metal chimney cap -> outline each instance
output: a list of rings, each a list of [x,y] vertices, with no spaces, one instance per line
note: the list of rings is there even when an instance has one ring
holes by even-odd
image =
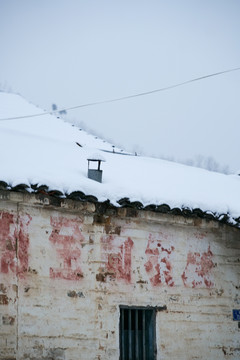
[[[95,153],[91,155],[92,156],[87,159],[89,161],[99,161],[106,162],[105,158],[100,154],[99,153]]]
[[[104,157],[100,154],[96,153],[98,154],[94,154],[86,160],[88,160],[88,178],[96,181],[101,183],[102,181],[102,170],[100,170],[100,166],[102,161],[105,162],[105,161]],[[98,162],[98,166],[97,169],[91,169],[89,168],[91,160],[93,162]]]

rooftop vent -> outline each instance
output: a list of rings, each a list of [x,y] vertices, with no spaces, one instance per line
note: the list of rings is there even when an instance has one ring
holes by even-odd
[[[105,160],[102,156],[98,154],[95,154],[86,160],[88,160],[88,178],[96,181],[102,183],[102,170],[100,170],[101,162],[105,162]],[[93,165],[94,163],[95,165],[95,166]]]

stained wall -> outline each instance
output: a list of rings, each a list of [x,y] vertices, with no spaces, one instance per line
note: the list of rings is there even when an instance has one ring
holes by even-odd
[[[232,309],[240,309],[240,231],[218,222],[123,208],[116,209],[111,207],[68,200],[55,200],[48,197],[1,191],[0,200],[0,359],[34,360],[61,359],[71,360],[98,359],[119,359],[119,305],[166,307],[165,311],[156,312],[156,327],[157,359],[240,359],[240,330],[232,318]]]

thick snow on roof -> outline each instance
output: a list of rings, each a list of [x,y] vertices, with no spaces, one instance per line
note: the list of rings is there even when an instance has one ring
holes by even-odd
[[[4,181],[13,186],[23,183],[28,185],[35,184],[47,185],[50,189],[59,190],[65,194],[69,194],[74,191],[81,191],[87,195],[94,195],[100,201],[110,200],[112,204],[117,205],[117,201],[125,197],[133,201],[139,201],[145,206],[149,204],[168,204],[171,208],[176,207],[200,208],[201,210],[221,214],[229,214],[231,219],[240,217],[240,176],[216,173],[163,160],[122,153],[120,149],[115,148],[113,153],[112,144],[107,143],[75,127],[52,115],[47,114],[43,116],[4,121],[0,121],[0,180]],[[0,119],[41,113],[44,111],[29,103],[18,95],[6,93],[0,93]],[[100,164],[103,171],[103,182],[99,183],[87,178],[88,160],[95,152],[107,161]],[[76,143],[82,145],[77,147]]]

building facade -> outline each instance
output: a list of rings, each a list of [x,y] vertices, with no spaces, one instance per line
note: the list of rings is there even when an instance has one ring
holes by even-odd
[[[47,195],[0,191],[0,198],[0,356],[1,360],[31,360],[138,359],[180,360],[195,359],[240,359],[240,321],[233,321],[233,311],[240,309],[240,230],[217,221],[180,215],[164,214],[156,212],[123,207],[117,208],[107,204],[53,198]]]

